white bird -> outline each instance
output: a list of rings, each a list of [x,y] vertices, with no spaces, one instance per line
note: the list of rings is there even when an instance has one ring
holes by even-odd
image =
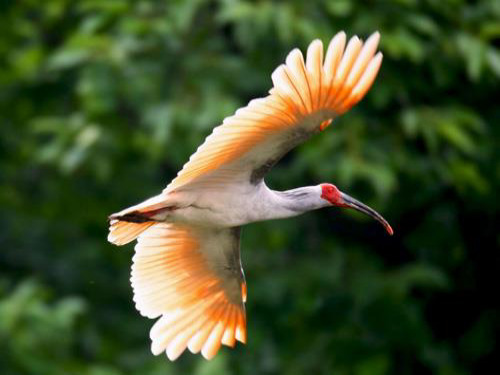
[[[189,159],[177,176],[161,193],[139,204],[110,215],[109,241],[117,245],[123,245],[137,238],[131,274],[131,279],[136,307],[142,315],[152,319],[158,318],[150,332],[153,355],[165,352],[170,360],[176,359],[186,348],[209,359],[215,355],[222,344],[234,347],[236,340],[246,343],[246,285],[240,258],[240,240],[241,226],[252,222],[297,216],[308,211],[330,206],[348,207],[365,213],[379,221],[391,235],[392,228],[377,212],[340,191],[333,184],[322,184],[280,192],[267,187],[263,178],[273,165],[291,149],[327,127],[335,117],[341,115],[362,99],[374,81],[382,61],[382,53],[376,53],[380,33],[373,33],[364,44],[356,35],[346,44],[346,34],[340,31],[330,42],[323,60],[323,43],[316,39],[308,46],[306,62],[298,48],[291,51],[285,61],[272,74],[273,87],[266,97],[254,100],[223,121]]]

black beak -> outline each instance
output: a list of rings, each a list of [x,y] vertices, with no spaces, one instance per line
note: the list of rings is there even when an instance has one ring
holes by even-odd
[[[381,215],[371,208],[355,199],[344,193],[340,193],[342,198],[344,207],[352,208],[369,216],[381,223],[389,234],[389,235],[393,235],[393,230],[390,225]]]

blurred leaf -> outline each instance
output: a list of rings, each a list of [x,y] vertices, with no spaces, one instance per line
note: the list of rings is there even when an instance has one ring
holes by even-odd
[[[390,299],[383,297],[372,302],[362,311],[361,316],[363,323],[375,338],[386,345],[397,345],[401,349],[417,348],[425,345],[425,342],[430,338],[423,321],[406,305]],[[411,340],[406,339],[411,336]]]
[[[387,374],[389,369],[389,361],[387,357],[383,356],[377,356],[379,357],[374,357],[367,360],[363,361],[358,365],[356,366],[355,373],[357,375],[380,375]]]
[[[219,354],[217,357],[210,361],[200,362],[197,367],[193,373],[193,375],[215,375],[228,373],[228,365],[227,358],[223,354]]]
[[[481,40],[470,35],[463,33],[457,34],[457,43],[462,56],[466,62],[467,68],[467,72],[469,76],[473,81],[477,81],[480,77],[484,65],[485,59],[486,49],[485,45],[481,41]]]
[[[386,281],[387,285],[387,289],[397,291],[397,294],[401,296],[405,296],[409,294],[413,288],[419,288],[423,287],[428,288],[434,288],[441,289],[449,287],[450,283],[445,274],[441,271],[429,265],[423,264],[415,264],[417,263],[401,268],[389,275]]]
[[[76,319],[85,311],[85,303],[79,298],[65,298],[54,304],[47,304],[47,292],[35,281],[29,280],[17,286],[10,295],[2,296],[0,303],[0,336],[4,342],[3,350],[10,358],[10,363],[17,363],[23,371],[33,372],[46,371],[56,374],[63,374],[70,363],[68,353],[74,339]],[[26,353],[31,353],[27,357]]]

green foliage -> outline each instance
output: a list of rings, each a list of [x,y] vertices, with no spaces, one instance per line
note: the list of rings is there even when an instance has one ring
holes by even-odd
[[[0,303],[0,335],[2,339],[7,371],[17,371],[21,373],[42,373],[64,374],[73,368],[71,348],[78,335],[75,325],[77,317],[84,312],[84,304],[80,298],[65,298],[52,305],[47,303],[47,291],[33,281],[24,281],[10,295],[2,294],[2,299]]]
[[[0,267],[3,283],[0,289],[0,373],[5,374],[129,374],[284,374],[461,374],[485,372],[494,361],[495,333],[499,326],[495,284],[498,270],[498,223],[500,177],[498,88],[500,75],[500,7],[497,0],[467,1],[265,1],[222,0],[162,1],[30,0],[2,2],[0,16],[0,243]],[[186,353],[175,364],[149,353],[148,330],[152,323],[135,312],[128,279],[132,246],[119,250],[106,243],[107,215],[156,193],[165,186],[213,127],[254,97],[264,96],[271,85],[270,74],[294,46],[304,49],[314,37],[326,42],[339,30],[364,37],[379,29],[384,60],[378,79],[364,101],[326,131],[291,153],[270,175],[267,183],[278,190],[328,181],[374,207],[388,218],[397,233],[389,239],[378,226],[354,213],[324,210],[292,220],[254,224],[243,232],[243,257],[249,289],[248,313],[249,343],[233,350],[223,349],[212,363]]]

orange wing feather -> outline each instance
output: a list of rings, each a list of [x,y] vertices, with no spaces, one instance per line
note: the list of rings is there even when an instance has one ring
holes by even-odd
[[[193,353],[201,352],[205,358],[210,359],[216,354],[222,344],[234,346],[236,340],[246,342],[246,331],[245,314],[242,290],[246,289],[240,263],[239,246],[239,233],[235,233],[235,229],[207,229],[161,223],[157,223],[139,235],[134,254],[131,280],[134,291],[134,301],[141,314],[150,318],[161,317],[151,329],[152,351],[155,355],[165,351],[169,359],[174,360],[188,347]]]
[[[273,87],[267,97],[253,100],[245,107],[240,109],[232,116],[227,118],[207,138],[164,191],[168,193],[181,188],[189,188],[192,184],[209,180],[213,183],[223,183],[243,177],[248,178],[252,170],[257,170],[271,161],[276,162],[292,147],[304,141],[310,135],[327,127],[333,118],[344,113],[362,99],[374,81],[382,60],[382,53],[375,54],[379,39],[378,32],[372,34],[364,45],[357,36],[351,38],[345,49],[346,38],[345,33],[340,32],[331,40],[324,61],[322,41],[316,40],[309,45],[305,63],[301,52],[295,48],[286,59],[286,64],[279,66],[272,74]]]

